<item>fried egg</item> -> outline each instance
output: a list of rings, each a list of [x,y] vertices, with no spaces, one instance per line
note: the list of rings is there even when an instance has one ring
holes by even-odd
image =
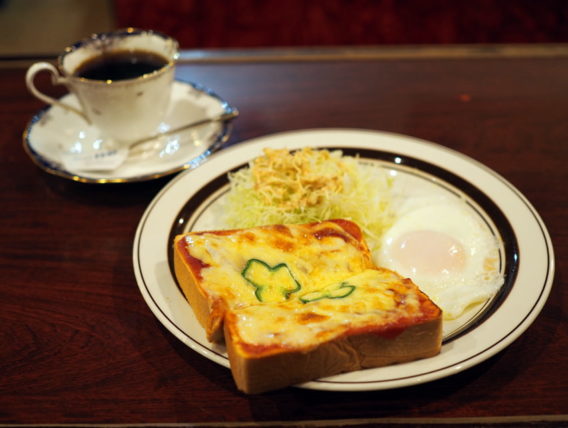
[[[495,294],[504,281],[499,271],[499,251],[498,242],[487,226],[466,203],[460,200],[434,199],[414,206],[398,216],[387,232],[383,235],[378,257],[378,264],[395,271],[404,276],[410,278],[443,310],[445,319],[450,320],[459,317],[470,307],[485,301]]]

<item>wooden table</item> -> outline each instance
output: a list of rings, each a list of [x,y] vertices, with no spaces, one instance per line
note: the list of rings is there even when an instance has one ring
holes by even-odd
[[[430,140],[473,157],[506,178],[524,194],[542,216],[550,232],[557,256],[557,272],[550,298],[534,324],[507,349],[471,369],[434,382],[396,390],[368,392],[326,392],[292,388],[256,396],[246,396],[236,391],[229,371],[192,351],[168,332],[152,314],[138,290],[132,267],[132,244],[137,224],[148,204],[170,178],[134,184],[99,185],[77,183],[47,174],[34,165],[21,147],[21,135],[27,121],[43,105],[29,94],[23,82],[27,62],[3,61],[0,70],[0,181],[1,185],[0,280],[0,424],[154,423],[228,424],[294,422],[308,425],[401,423],[431,425],[446,423],[540,425],[568,425],[568,256],[568,196],[568,46],[538,46],[522,50],[515,46],[482,47],[219,52],[184,52],[177,77],[206,85],[239,108],[241,115],[235,124],[230,144],[266,134],[308,128],[345,127],[391,131]]]

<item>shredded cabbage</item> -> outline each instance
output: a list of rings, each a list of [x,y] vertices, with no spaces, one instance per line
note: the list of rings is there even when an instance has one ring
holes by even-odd
[[[392,212],[390,208],[390,191],[392,182],[387,173],[379,166],[361,163],[357,158],[342,155],[341,151],[316,150],[305,148],[295,152],[284,149],[280,150],[265,149],[263,155],[250,162],[248,166],[229,175],[230,187],[225,208],[226,224],[232,228],[243,228],[271,224],[298,224],[340,218],[353,221],[360,226],[368,241],[371,248],[375,249],[384,230],[392,224]]]

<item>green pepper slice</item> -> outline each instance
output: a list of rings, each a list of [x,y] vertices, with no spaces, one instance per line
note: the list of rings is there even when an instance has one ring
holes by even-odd
[[[331,299],[335,299],[344,298],[352,294],[357,287],[346,282],[342,282],[338,284],[333,284],[321,290],[310,292],[300,296],[300,301],[303,303],[308,303],[324,299],[326,298]]]
[[[258,301],[263,302],[280,302],[288,299],[291,294],[301,290],[301,285],[294,277],[287,264],[283,263],[272,266],[261,260],[257,259],[249,259],[241,273],[245,280],[255,287],[255,295]]]

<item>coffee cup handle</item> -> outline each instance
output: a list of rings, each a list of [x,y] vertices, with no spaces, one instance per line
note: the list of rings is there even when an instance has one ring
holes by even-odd
[[[67,79],[61,76],[57,68],[50,63],[44,62],[39,62],[34,64],[27,70],[26,77],[26,86],[35,97],[48,104],[55,105],[72,112],[82,117],[86,122],[90,124],[90,121],[82,111],[72,106],[44,94],[37,89],[34,83],[34,81],[36,74],[42,71],[48,71],[51,75],[51,81],[53,85],[67,85]]]

